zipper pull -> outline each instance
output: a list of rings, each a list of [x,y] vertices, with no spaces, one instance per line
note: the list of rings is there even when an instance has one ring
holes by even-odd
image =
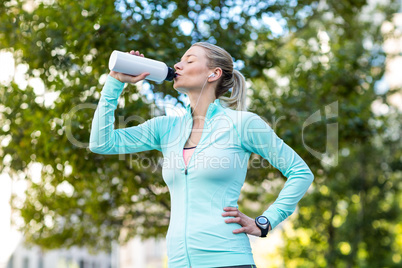
[[[188,175],[187,166],[185,168],[185,175]]]

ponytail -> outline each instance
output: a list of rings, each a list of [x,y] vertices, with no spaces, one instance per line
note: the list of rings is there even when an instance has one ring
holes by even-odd
[[[239,71],[235,70],[233,70],[233,85],[231,95],[230,97],[220,96],[219,99],[223,101],[225,105],[226,106],[232,109],[240,111],[247,111],[246,104],[247,90],[246,86],[246,82],[244,77]]]
[[[218,99],[222,100],[224,105],[232,109],[242,111],[246,111],[246,98],[247,92],[245,79],[241,73],[233,68],[233,61],[231,55],[227,51],[220,47],[206,42],[199,42],[192,45],[201,47],[205,49],[208,60],[207,66],[212,69],[218,67],[222,69],[222,75],[216,87],[215,96]],[[223,96],[232,87],[231,97],[227,97]]]

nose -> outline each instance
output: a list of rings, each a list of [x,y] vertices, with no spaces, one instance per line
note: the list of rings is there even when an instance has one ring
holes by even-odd
[[[181,63],[179,62],[174,65],[175,70],[181,70],[182,68]]]

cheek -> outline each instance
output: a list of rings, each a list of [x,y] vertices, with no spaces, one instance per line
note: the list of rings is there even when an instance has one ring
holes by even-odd
[[[196,85],[203,84],[207,78],[205,74],[204,76],[204,70],[197,69],[197,70],[192,71],[187,74],[189,75],[185,77],[188,84]]]
[[[194,68],[190,70],[186,73],[190,76],[191,76],[192,80],[200,80],[202,76],[202,73],[205,71],[200,68]]]
[[[185,85],[188,86],[194,86],[199,84],[203,82],[202,79],[202,75],[200,75],[200,71],[190,71],[192,72],[187,72],[181,77],[176,81],[176,85],[179,86]]]
[[[187,77],[188,76],[192,78],[191,79],[195,81],[195,80],[199,82],[201,79],[202,81],[207,70],[205,68],[202,64],[198,63],[192,63],[195,65],[189,64],[187,67],[187,69],[185,73]]]

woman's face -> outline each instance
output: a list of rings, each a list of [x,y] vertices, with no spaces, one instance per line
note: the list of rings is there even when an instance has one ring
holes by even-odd
[[[198,46],[194,46],[188,49],[179,62],[174,65],[177,75],[174,79],[174,83],[173,87],[180,92],[185,93],[197,88],[201,89],[208,77],[212,72],[207,66],[207,59],[205,49]]]

